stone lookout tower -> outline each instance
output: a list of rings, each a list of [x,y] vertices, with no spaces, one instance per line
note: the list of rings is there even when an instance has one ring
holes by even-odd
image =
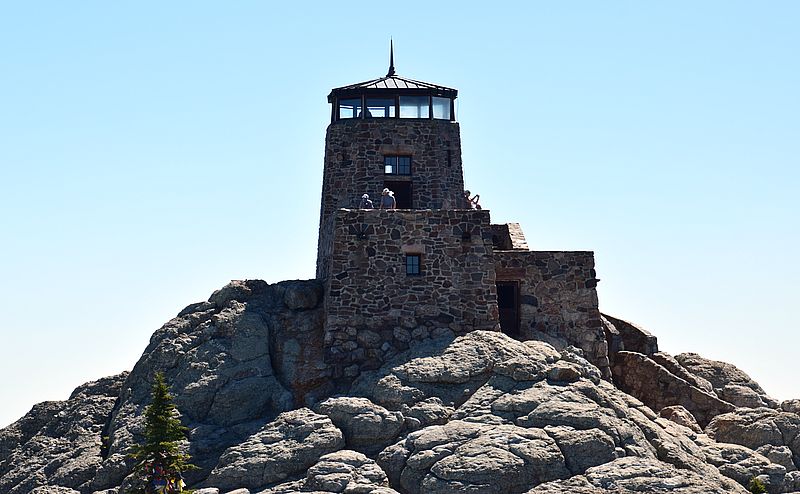
[[[317,264],[317,276],[325,286],[325,352],[336,378],[353,377],[363,370],[377,367],[393,355],[424,339],[463,334],[478,329],[501,330],[518,339],[542,339],[561,345],[572,344],[584,349],[588,358],[602,369],[608,369],[607,353],[597,302],[593,252],[530,252],[519,224],[492,225],[488,209],[474,209],[463,198],[464,187],[459,126],[455,118],[456,89],[402,77],[396,73],[392,52],[388,73],[383,77],[333,89],[327,97],[332,111],[326,137]],[[394,191],[397,209],[358,209],[362,194],[368,194],[377,207],[384,187]]]

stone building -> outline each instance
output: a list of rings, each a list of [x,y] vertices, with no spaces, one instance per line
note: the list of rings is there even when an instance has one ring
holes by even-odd
[[[464,186],[459,125],[455,114],[456,89],[397,76],[392,58],[387,76],[334,89],[328,96],[332,118],[326,136],[317,265],[317,276],[325,286],[325,354],[336,378],[354,377],[362,370],[377,368],[387,359],[424,338],[462,334],[478,329],[499,330],[519,339],[542,339],[558,346],[575,345],[608,376],[607,348],[598,307],[593,252],[530,251],[519,223],[492,225],[488,209],[475,209],[463,198]],[[383,189],[392,190],[396,200],[397,209],[378,209]],[[369,194],[376,209],[358,209],[362,194]]]

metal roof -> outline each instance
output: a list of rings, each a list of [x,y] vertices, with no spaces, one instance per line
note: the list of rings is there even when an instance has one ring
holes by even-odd
[[[345,97],[350,97],[365,93],[390,93],[396,91],[401,91],[422,92],[425,94],[430,94],[452,98],[457,98],[457,90],[436,84],[419,81],[393,74],[380,78],[332,89],[328,97],[328,101],[332,103],[335,95],[340,98]]]
[[[456,99],[458,90],[435,84],[419,81],[400,76],[395,73],[393,50],[393,41],[390,44],[390,63],[388,72],[384,77],[332,89],[328,97],[329,102],[333,103],[334,96],[344,96],[346,97],[366,93],[383,93],[396,90],[403,91],[407,90],[414,91],[423,91],[427,94],[431,94],[435,96],[443,96]]]
[[[441,91],[457,91],[454,89],[430,83],[415,80],[396,75],[392,75],[384,77],[337,88],[331,90],[334,92],[358,89],[429,89]]]

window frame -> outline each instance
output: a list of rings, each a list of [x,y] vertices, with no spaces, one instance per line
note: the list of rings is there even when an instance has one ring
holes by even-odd
[[[422,267],[423,260],[422,258],[422,254],[416,253],[406,253],[405,256],[405,272],[406,276],[422,276],[423,272]]]
[[[398,98],[395,96],[391,97],[367,96],[363,97],[363,105],[367,112],[369,109],[369,101],[391,101],[392,105],[378,107],[381,108],[388,108],[390,115],[380,117],[372,116],[371,113],[368,117],[365,112],[364,118],[369,119],[394,119],[398,118],[399,111],[398,106]],[[394,115],[390,114],[394,113]]]
[[[413,160],[411,155],[396,155],[383,155],[383,160],[384,176],[412,176],[413,167],[412,166]],[[401,167],[400,158],[408,158],[407,173],[403,173],[402,169],[406,167]],[[387,164],[387,159],[394,159],[394,164]],[[387,166],[391,166],[393,171],[391,172],[387,172]]]
[[[364,109],[364,102],[363,98],[344,98],[337,101],[337,120],[346,120],[361,119]],[[353,106],[353,111],[352,112],[353,116],[349,117],[342,117],[342,103],[347,101],[358,101],[358,106]]]

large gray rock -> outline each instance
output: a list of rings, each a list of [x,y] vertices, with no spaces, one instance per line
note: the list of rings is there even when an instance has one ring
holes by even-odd
[[[396,490],[391,489],[386,475],[382,469],[372,460],[360,453],[348,450],[343,450],[321,457],[317,463],[309,468],[304,479],[292,482],[285,483],[264,491],[258,494],[287,494],[301,492],[328,493],[361,494],[398,494]]]
[[[627,493],[640,492],[669,494],[720,494],[737,493],[746,494],[748,491],[738,484],[730,484],[720,485],[716,479],[710,479],[689,470],[679,469],[669,464],[653,459],[626,457],[588,469],[584,475],[573,477],[567,480],[550,482],[530,490],[526,494],[606,494],[610,492]]]
[[[783,466],[773,463],[767,458],[762,455],[740,445],[724,443],[715,443],[704,447],[703,451],[707,461],[718,468],[722,474],[738,482],[743,485],[747,485],[752,478],[764,475],[768,478],[768,482],[774,492],[782,492],[786,470]]]
[[[455,421],[442,426],[432,426],[411,434],[403,441],[382,452],[379,462],[399,484],[404,490],[414,493],[431,493],[471,492],[500,493],[520,492],[528,486],[569,475],[564,456],[553,439],[542,429],[528,429],[511,425],[492,425]]]
[[[303,473],[324,455],[338,450],[344,447],[344,439],[340,430],[335,427],[328,417],[316,414],[307,408],[303,408],[281,414],[272,422],[240,444],[230,448],[220,457],[219,462],[203,484],[209,487],[216,487],[223,491],[242,487],[252,489],[266,486]]]
[[[455,340],[433,340],[422,343],[395,358],[378,370],[362,373],[352,387],[352,394],[369,397],[373,402],[391,410],[397,410],[404,405],[410,407],[431,397],[439,398],[444,405],[457,407],[488,380],[497,365],[497,373],[522,376],[533,379],[542,379],[552,364],[561,358],[561,354],[548,344],[533,341],[524,343],[513,340],[498,332],[476,331]]]
[[[793,399],[789,400],[786,400],[780,403],[780,409],[784,411],[794,413],[800,415],[800,399]]]
[[[717,416],[705,429],[709,436],[719,442],[739,444],[753,450],[769,445],[777,447],[786,447],[792,452],[792,461],[795,467],[800,466],[800,415],[766,408],[751,409],[747,408],[740,408],[732,412]]]
[[[707,359],[693,353],[685,353],[675,356],[676,360],[691,373],[710,382],[719,398],[739,407],[757,408],[763,406],[771,408],[778,408],[778,402],[767,395],[763,389],[745,373],[735,366],[729,363]]]
[[[88,491],[102,460],[102,435],[126,373],[85,384],[75,389],[68,400],[59,402],[44,402],[33,407],[31,411],[15,423],[0,431],[0,492],[8,494],[26,494],[35,489],[40,493],[67,493],[73,490]]]
[[[399,412],[391,412],[365,398],[347,397],[334,397],[326,400],[315,406],[314,410],[318,413],[327,415],[337,427],[343,431],[347,447],[354,450],[369,453],[376,453],[396,440],[404,426],[403,414]]]

